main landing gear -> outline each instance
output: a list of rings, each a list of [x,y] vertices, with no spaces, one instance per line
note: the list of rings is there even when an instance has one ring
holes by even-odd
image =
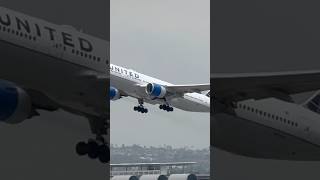
[[[148,109],[143,106],[143,100],[139,99],[138,101],[139,105],[134,107],[134,111],[137,111],[143,113],[148,113]]]
[[[86,142],[82,141],[76,144],[76,152],[79,156],[83,156],[87,155],[91,159],[98,159],[104,164],[108,163],[110,160],[110,151],[108,143],[105,139],[103,135],[107,135],[108,134],[109,124],[109,120],[106,118],[90,117],[89,119],[91,131],[96,135],[96,139],[90,139]]]
[[[169,106],[170,105],[162,104],[164,105],[160,105],[159,108],[168,112],[172,112],[173,111],[173,107]]]
[[[93,159],[97,159],[97,158],[103,163],[108,163],[110,159],[110,151],[108,146],[103,137],[98,137],[94,140],[95,139],[89,139],[87,143],[82,141],[83,142],[79,142],[76,146],[76,150],[77,154],[81,156],[88,155],[89,158]]]

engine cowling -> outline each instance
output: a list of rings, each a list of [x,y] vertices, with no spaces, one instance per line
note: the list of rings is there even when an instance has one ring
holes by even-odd
[[[110,96],[110,100],[116,100],[121,98],[119,90],[113,87],[110,87],[109,96]]]
[[[150,96],[161,98],[163,98],[166,94],[166,88],[161,85],[153,83],[149,83],[148,85],[147,83],[146,89],[146,93]]]
[[[0,81],[0,121],[11,124],[14,124],[19,123],[29,118],[31,114],[32,110],[32,105],[31,100],[28,94],[22,89],[18,87],[11,83],[4,81]]]

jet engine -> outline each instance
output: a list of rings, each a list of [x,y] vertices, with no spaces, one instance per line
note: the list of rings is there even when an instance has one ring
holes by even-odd
[[[150,96],[161,98],[162,98],[166,95],[166,91],[165,87],[164,87],[161,85],[153,83],[149,83],[148,85],[147,83],[146,89],[146,93]]]
[[[29,118],[32,113],[32,103],[30,98],[28,94],[22,89],[16,86],[12,83],[4,81],[0,81],[0,121],[11,124],[14,124],[19,123]]]
[[[121,98],[119,90],[113,87],[110,87],[109,96],[110,96],[110,100],[116,100]]]

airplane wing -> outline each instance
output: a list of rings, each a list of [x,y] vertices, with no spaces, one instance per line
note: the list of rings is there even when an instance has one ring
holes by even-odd
[[[274,97],[285,100],[290,101],[291,99],[290,94],[301,93],[320,89],[320,70],[316,71],[301,71],[279,72],[257,73],[249,73],[227,74],[218,73],[216,74],[211,74],[211,79],[213,83],[213,97],[218,100],[234,100],[236,101],[248,99],[260,99],[270,97]]]
[[[210,84],[192,84],[188,85],[173,85],[165,86],[168,91],[178,93],[186,93],[199,92],[203,91],[210,90]]]
[[[174,98],[177,95],[181,95],[181,96],[185,93],[191,93],[196,92],[201,93],[199,92],[210,90],[210,84],[191,84],[187,85],[161,85],[166,88],[167,92],[168,92],[173,95],[174,95]],[[137,84],[138,90],[138,91],[142,92],[146,92],[145,91],[147,84],[143,85],[141,85]]]

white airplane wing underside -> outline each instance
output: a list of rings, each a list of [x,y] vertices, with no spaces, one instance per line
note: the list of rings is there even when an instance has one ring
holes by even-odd
[[[211,74],[211,78],[213,83],[213,95],[214,99],[221,100],[231,100],[238,101],[248,99],[260,99],[270,97],[274,97],[285,100],[289,100],[291,99],[289,95],[294,94],[317,90],[320,89],[320,71],[290,71],[291,72],[255,73],[251,73],[225,74],[223,73]]]
[[[200,92],[210,90],[210,84],[192,84],[190,85],[174,85],[164,86],[166,87],[168,91],[172,92],[181,93],[185,93]]]
[[[191,93],[196,92],[201,93],[199,92],[210,90],[210,84],[190,84],[186,85],[163,85],[166,89],[169,92],[174,94],[178,94]],[[144,91],[147,85],[137,85],[142,88],[143,88]]]

